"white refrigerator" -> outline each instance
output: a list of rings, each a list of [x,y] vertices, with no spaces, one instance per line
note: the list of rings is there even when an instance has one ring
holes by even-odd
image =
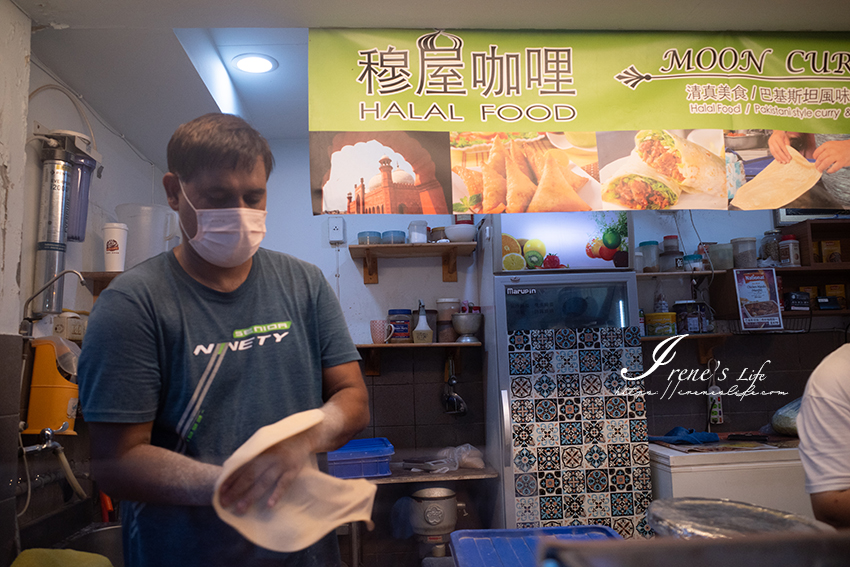
[[[506,272],[501,269],[501,223],[498,216],[491,216],[481,225],[477,263],[481,285],[479,302],[484,316],[484,335],[487,417],[486,459],[500,474],[500,489],[496,495],[492,527],[521,528],[597,524],[610,526],[626,538],[649,534],[644,512],[651,499],[651,490],[644,396],[628,393],[628,386],[638,386],[620,375],[622,367],[637,375],[642,368],[635,273],[627,268],[603,270],[526,270]],[[563,215],[561,222],[575,223],[574,213]]]

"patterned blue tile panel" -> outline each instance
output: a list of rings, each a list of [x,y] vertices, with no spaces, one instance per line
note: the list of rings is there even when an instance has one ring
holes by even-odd
[[[599,524],[611,527],[625,538],[653,537],[644,515],[651,501],[651,483],[647,434],[645,397],[641,393],[643,381],[626,381],[619,372],[625,367],[631,377],[642,372],[643,364],[639,331],[636,327],[623,328],[550,329],[518,331],[508,334],[508,366],[513,455],[513,491],[515,495],[515,519],[519,528]]]

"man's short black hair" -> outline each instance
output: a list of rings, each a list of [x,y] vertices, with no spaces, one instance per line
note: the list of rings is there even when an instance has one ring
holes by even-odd
[[[187,182],[200,172],[208,170],[251,171],[255,167],[257,158],[262,157],[268,179],[274,165],[274,160],[267,140],[243,119],[235,115],[216,113],[209,113],[177,127],[167,147],[168,170]]]

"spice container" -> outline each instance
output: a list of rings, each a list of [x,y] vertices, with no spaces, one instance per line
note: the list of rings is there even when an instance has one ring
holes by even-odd
[[[700,302],[693,300],[684,300],[675,302],[673,310],[676,315],[676,328],[677,334],[692,334],[709,332],[708,308],[704,302]]]
[[[640,251],[634,251],[634,269],[636,273],[643,273],[643,253]]]
[[[782,237],[781,231],[777,229],[765,231],[759,247],[759,258],[766,261],[766,265],[771,266],[777,266],[780,264],[779,243]]]
[[[757,267],[756,241],[756,237],[742,237],[731,240],[733,251],[733,263],[735,269],[740,269],[753,268]]]
[[[646,273],[659,271],[659,256],[658,241],[644,241],[639,244],[639,249],[643,254],[643,272]]]
[[[723,244],[713,244],[709,249],[709,254],[714,270],[726,270],[733,269],[734,265],[733,260],[733,246],[729,243],[725,243]]]
[[[390,309],[388,312],[388,321],[393,327],[393,334],[388,342],[393,343],[408,343],[412,342],[410,331],[411,315],[412,311],[409,309]]]
[[[692,255],[687,255],[683,257],[685,271],[690,272],[695,271],[699,271],[703,269],[703,259],[702,255],[698,254],[694,254]]]
[[[664,239],[662,244],[664,252],[670,252],[679,251],[679,241],[677,235],[669,235],[662,238]]]
[[[672,335],[676,334],[676,314],[671,312],[646,313],[646,328],[647,336]]]
[[[381,233],[376,231],[363,231],[358,233],[358,245],[376,244],[380,244],[382,237]]]
[[[392,230],[390,231],[386,231],[382,233],[382,237],[381,244],[405,244],[405,231]]]
[[[710,247],[716,245],[716,242],[700,242],[698,246],[697,253],[702,256],[703,267],[701,268],[706,271],[712,271],[712,260],[710,259],[709,252]]]
[[[801,266],[800,252],[799,243],[794,235],[784,235],[779,244],[780,265],[784,267],[795,266]]]
[[[460,312],[460,304],[461,300],[458,298],[440,298],[436,300],[437,308],[437,321],[436,325],[437,335],[437,342],[442,343],[451,343],[456,341],[459,335],[454,329],[452,322],[452,314]]]
[[[410,221],[408,228],[409,239],[410,243],[424,243],[428,241],[427,228],[427,222],[423,220]]]
[[[675,272],[684,270],[684,256],[682,252],[678,250],[674,251],[666,251],[661,253],[659,257],[659,267],[661,272]]]
[[[441,226],[439,227],[435,227],[431,229],[429,236],[429,242],[437,242],[441,240],[447,240],[447,237],[445,233],[445,227]]]

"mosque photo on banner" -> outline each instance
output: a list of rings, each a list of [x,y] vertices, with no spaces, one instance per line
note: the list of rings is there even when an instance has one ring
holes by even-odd
[[[423,132],[386,131],[382,132],[310,132],[312,214],[445,214],[450,212],[451,192],[451,174],[449,152],[449,134],[445,132]]]

